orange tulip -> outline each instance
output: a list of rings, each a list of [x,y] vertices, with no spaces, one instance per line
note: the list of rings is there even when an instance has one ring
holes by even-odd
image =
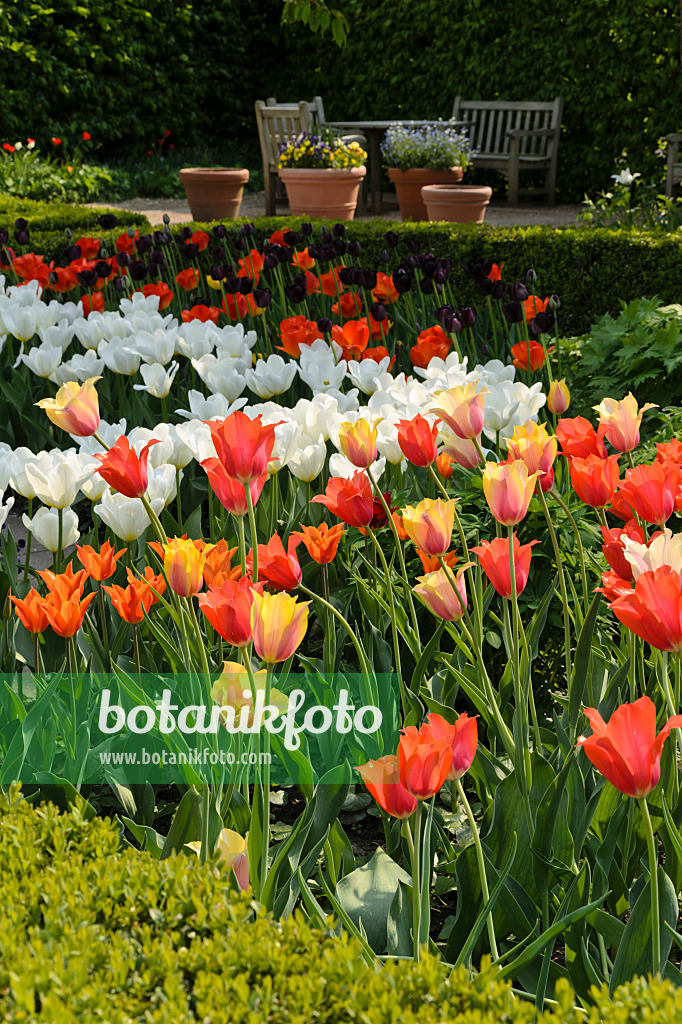
[[[233,571],[230,560],[237,551],[237,547],[230,548],[225,540],[221,539],[218,543],[210,547],[206,554],[203,573],[205,582],[207,586],[214,584],[218,587]]]
[[[439,404],[432,409],[450,428],[457,437],[468,440],[472,440],[480,435],[483,428],[484,418],[485,396],[488,392],[487,388],[476,391],[478,385],[475,381],[436,393],[435,398]]]
[[[370,467],[377,458],[377,426],[362,418],[361,418],[353,422],[342,422],[339,428],[339,446],[343,455],[357,468],[366,469]]]
[[[260,414],[253,419],[240,411],[236,411],[222,421],[208,421],[212,439],[219,459],[228,475],[242,483],[250,483],[258,479],[266,471],[271,460],[275,439],[275,424],[262,425]]]
[[[599,432],[595,431],[591,423],[583,417],[560,419],[557,424],[556,434],[563,453],[570,458],[576,457],[583,458],[592,455],[605,459],[608,453],[602,439],[604,432],[604,427],[600,424]]]
[[[557,415],[563,414],[568,408],[570,404],[570,392],[566,384],[565,379],[555,380],[551,381],[547,399],[547,406],[550,412]]]
[[[544,364],[546,355],[543,346],[535,340],[521,341],[511,347],[511,353],[513,357],[513,365],[519,369],[528,370],[528,357],[530,353],[530,371],[534,372],[541,368]]]
[[[671,716],[657,735],[656,730],[656,707],[649,697],[644,696],[632,703],[625,703],[615,710],[607,724],[596,708],[584,708],[593,730],[591,737],[578,737],[577,745],[582,747],[589,760],[607,780],[625,795],[640,799],[647,796],[658,784],[661,772],[660,761],[663,745],[672,728],[682,728],[682,715]]]
[[[76,550],[80,561],[88,575],[93,579],[100,582],[111,577],[116,572],[118,560],[126,553],[126,549],[115,552],[108,539],[98,552],[92,547],[88,545],[77,546]]]
[[[415,811],[417,802],[415,798],[402,784],[396,755],[388,755],[357,767],[356,770],[361,774],[364,784],[379,805],[391,816],[403,820],[409,818]]]
[[[598,405],[593,407],[600,417],[600,425],[603,429],[605,437],[617,451],[622,452],[632,451],[639,443],[640,437],[640,428],[642,417],[645,411],[659,407],[652,403],[647,403],[638,410],[638,402],[630,392],[621,402],[611,398],[606,398]]]
[[[456,593],[449,578],[442,568],[438,570],[417,578],[420,584],[414,587],[414,592],[434,615],[447,621],[458,621],[462,618],[467,607],[467,600],[464,573],[466,567],[462,567],[455,576],[455,580],[457,588]]]
[[[502,525],[511,526],[516,525],[525,517],[534,489],[537,478],[535,474],[529,474],[526,464],[521,459],[498,465],[492,462],[486,462],[483,477],[483,488],[487,503],[493,515]]]
[[[189,309],[184,309],[180,312],[183,323],[188,323],[196,320],[203,323],[210,322],[217,324],[221,312],[220,308],[202,303],[193,306]]]
[[[143,582],[133,578],[126,587],[115,585],[104,586],[103,590],[108,593],[114,607],[121,618],[126,622],[132,624],[137,624],[143,621],[145,615],[152,603],[149,599],[150,592],[148,586]]]
[[[260,658],[271,664],[288,660],[300,645],[307,630],[309,602],[300,602],[288,593],[260,594],[253,592],[252,625],[254,649]]]
[[[204,552],[199,550],[192,539],[174,538],[164,547],[164,571],[169,585],[174,592],[183,597],[188,597],[197,593],[203,585],[203,573],[205,558]]]
[[[317,339],[323,337],[316,322],[308,320],[305,316],[301,315],[284,319],[280,324],[280,337],[283,345],[275,347],[287,354],[296,358],[300,357],[300,349],[302,345],[309,346]]]
[[[439,499],[423,499],[416,507],[406,506],[402,511],[403,526],[415,546],[427,554],[437,556],[445,554],[450,547],[455,515],[455,500],[445,501]]]
[[[45,609],[45,600],[35,589],[31,589],[23,600],[10,595],[10,600],[15,606],[17,616],[28,631],[33,634],[43,633],[48,624],[48,619]]]
[[[50,625],[57,634],[65,638],[74,636],[81,627],[85,613],[90,604],[95,597],[95,593],[90,594],[81,602],[79,594],[74,593],[66,600],[57,593],[50,593],[44,601],[44,610]]]
[[[411,725],[402,730],[398,750],[398,760],[400,781],[407,791],[418,799],[425,800],[429,799],[441,789],[452,767],[452,747],[449,739],[439,739],[432,731],[425,727],[419,730]]]
[[[422,368],[427,367],[432,358],[436,357],[444,360],[447,356],[452,344],[451,340],[441,326],[437,325],[423,331],[418,335],[417,344],[410,349],[410,357],[413,365]]]
[[[189,292],[197,289],[201,278],[200,269],[191,267],[181,271],[177,274],[175,279],[180,288]]]
[[[571,480],[572,485],[578,496],[584,503],[593,507],[603,507],[611,502],[618,486],[619,478],[618,454],[614,454],[605,459],[590,454],[587,458],[572,458],[569,463]]]
[[[309,254],[308,247],[300,251],[295,251],[292,258],[292,264],[305,271],[312,269],[316,265],[314,260]]]
[[[299,543],[303,542],[311,558],[319,564],[330,564],[336,556],[341,538],[345,532],[343,525],[338,524],[330,528],[326,522],[322,522],[318,528],[311,526],[301,525],[301,532],[292,532],[291,537],[295,538],[294,551]]]
[[[488,579],[498,594],[507,599],[512,598],[509,552],[509,546],[507,538],[496,538],[491,542],[483,541],[481,546],[469,549],[474,553],[478,554],[483,569]],[[521,545],[515,532],[513,538],[514,564],[517,596],[522,593],[527,583],[531,560],[532,546],[539,543],[536,539],[525,545]]]
[[[619,493],[639,517],[662,528],[675,510],[682,480],[681,468],[674,464],[664,464],[657,462],[651,465],[640,465],[626,471],[625,480],[620,484]]]
[[[359,360],[363,351],[367,348],[370,336],[369,324],[364,320],[348,320],[343,327],[334,324],[331,331],[332,339],[342,350],[342,358],[349,360]]]
[[[84,437],[93,435],[98,429],[100,422],[98,399],[95,384],[102,377],[96,376],[88,379],[82,384],[72,381],[66,383],[59,389],[55,398],[46,398],[34,404],[43,409],[49,420],[57,426],[74,436]]]
[[[612,611],[625,626],[656,649],[663,651],[682,651],[682,580],[679,573],[666,564],[655,570],[641,573],[637,578],[634,589],[625,590],[609,605]]]
[[[511,459],[523,461],[528,469],[529,474],[536,474],[541,478],[548,474],[551,470],[557,454],[557,440],[555,436],[550,436],[544,424],[539,424],[533,421],[529,421],[523,426],[515,426],[512,438],[506,440],[506,444]]]
[[[153,295],[159,296],[159,304],[158,308],[160,312],[166,309],[171,303],[174,297],[173,291],[163,282],[160,281],[155,283],[149,283],[143,286],[141,290],[142,294],[146,297]]]
[[[339,296],[336,302],[332,305],[331,310],[332,313],[345,319],[356,318],[362,310],[362,302],[360,296],[356,293],[349,292]]]
[[[417,547],[416,552],[420,559],[425,574],[436,572],[441,568],[439,559],[435,556],[429,555]],[[455,551],[445,553],[443,560],[445,565],[451,568],[459,561],[459,557]]]
[[[522,303],[524,311],[525,319],[529,321],[537,316],[537,314],[546,310],[550,300],[548,297],[543,300],[534,295],[529,295],[527,299]]]
[[[333,268],[330,271],[320,274],[319,278],[323,294],[330,297],[336,297],[344,291],[344,287],[339,277],[339,268]],[[358,308],[355,312],[360,312]]]
[[[426,418],[418,413],[410,420],[400,420],[397,424],[398,442],[401,450],[410,463],[418,467],[426,467],[432,465],[436,460],[438,455],[437,446],[437,437],[438,433],[437,424],[431,426]]]
[[[229,643],[237,647],[246,647],[252,639],[251,612],[253,601],[254,586],[248,578],[244,577],[238,581],[226,579],[220,587],[212,585],[207,593],[198,594],[198,603],[206,618],[216,631]]]
[[[139,457],[130,445],[128,438],[124,435],[120,437],[106,454],[97,454],[93,456],[102,464],[95,471],[116,491],[130,498],[139,497],[145,494],[148,484],[148,475],[147,464],[150,448],[160,441],[152,439],[143,448]]]
[[[49,593],[58,595],[65,600],[76,594],[80,597],[83,592],[88,573],[84,568],[76,573],[73,572],[73,567],[70,562],[63,573],[57,575],[51,570],[37,570],[37,574],[41,577],[47,588]]]
[[[422,726],[422,732],[427,732],[437,740],[445,740],[450,744],[452,753],[452,764],[446,779],[454,781],[462,777],[469,769],[475,757],[478,742],[477,725],[477,716],[471,718],[465,713],[460,714],[454,724],[450,724],[443,716],[431,713],[428,718],[426,725]]]
[[[449,479],[453,474],[453,464],[456,460],[447,452],[443,452],[436,458],[436,468],[439,475],[445,480]],[[475,456],[480,460],[477,451]]]
[[[233,516],[245,516],[248,511],[248,506],[244,486],[241,482],[230,476],[218,458],[204,459],[200,464],[207,474],[210,487],[220,502]],[[249,484],[252,502],[255,507],[268,477],[267,470]]]

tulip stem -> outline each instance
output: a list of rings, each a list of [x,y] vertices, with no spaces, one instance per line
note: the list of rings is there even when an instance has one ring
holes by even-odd
[[[188,606],[192,625],[196,638],[199,649],[201,662],[201,667],[205,677],[207,689],[210,692],[210,672],[207,658],[206,649],[197,618],[192,598],[189,597],[185,599]]]
[[[244,516],[238,516],[239,540],[239,548],[241,571],[242,576],[246,576],[246,548],[245,539]]]
[[[182,512],[181,489],[181,482],[180,477],[181,473],[180,469],[176,468],[176,492],[177,514],[177,518],[179,529],[182,532]]]
[[[420,962],[420,946],[419,942],[421,899],[420,870],[421,844],[421,822],[423,801],[418,798],[414,818],[414,838],[412,860],[412,874],[413,884],[412,888],[413,914],[413,953],[415,962]]]
[[[103,647],[107,660],[106,669],[110,668],[110,658],[109,649],[108,630],[106,620],[106,612],[102,585],[102,581],[98,581],[97,589],[98,593],[98,600],[100,615],[100,625],[102,632]]]
[[[210,787],[206,781],[202,788],[202,804],[201,827],[202,836],[200,846],[200,863],[205,864],[210,855],[208,846],[209,828],[210,800]]]
[[[263,779],[263,810],[262,833],[261,874],[260,892],[262,893],[266,883],[268,872],[268,859],[270,839],[270,733],[266,728],[264,736]],[[268,663],[266,676],[264,708],[268,706],[270,702],[273,665]]]
[[[246,483],[244,487],[248,511],[252,551],[252,581],[254,584],[258,582],[258,542],[255,515],[251,493],[250,484]]]
[[[403,713],[407,713],[408,707],[406,696],[404,692],[405,686],[402,675],[402,670],[399,646],[399,633],[397,625],[393,588],[389,568],[385,556],[373,530],[368,526],[368,532],[372,539],[375,549],[379,555],[384,573],[388,589],[389,611],[392,625],[393,639],[395,650],[395,665],[403,698]]]
[[[460,779],[456,778],[454,783],[460,800],[463,804],[471,832],[476,854],[481,884],[484,907],[488,905],[490,899],[484,857],[477,825]],[[487,919],[487,925],[491,954],[494,962],[498,959],[498,952],[492,912]]]
[[[529,751],[527,701],[524,694],[523,701],[520,674],[519,635],[519,621],[513,540],[514,536],[513,526],[509,525],[508,530],[510,580],[511,595],[510,599],[512,615],[512,666],[515,697],[514,728],[515,748],[514,758],[516,770],[517,785],[522,799],[530,838],[533,834],[533,821],[529,798]]]
[[[32,532],[29,528],[27,532],[27,540],[24,570],[23,579],[26,580],[28,576],[29,570],[31,550]],[[31,521],[33,517],[33,498],[28,498],[28,517]]]
[[[387,522],[393,534],[395,544],[402,574],[403,587],[410,610],[414,631],[417,641],[421,644],[418,621],[411,589],[409,585],[403,547],[400,541],[393,516],[383,494],[372,476],[371,470],[367,467],[366,471],[374,492],[378,496],[387,517]]]
[[[638,801],[643,817],[647,841],[649,859],[650,875],[652,940],[652,958],[653,974],[655,978],[660,976],[661,968],[660,926],[659,913],[658,876],[658,861],[655,837],[647,804],[646,797],[640,797]]]
[[[563,608],[566,678],[567,686],[570,692],[572,676],[571,651],[571,632],[570,615],[566,585],[559,545],[544,494],[539,486],[536,490],[541,503],[547,524],[553,548],[558,575]]]
[[[314,600],[319,601],[332,613],[345,628],[354,646],[359,659],[362,672],[366,674],[370,680],[372,676],[372,671],[361,643],[348,622],[345,618],[331,603],[308,589],[303,583],[299,583],[299,589]]]
[[[54,571],[56,575],[60,574],[61,570],[63,542],[63,508],[57,508],[58,524],[58,532],[57,551],[55,552],[54,567]]]
[[[140,650],[137,626],[134,622],[132,625],[135,669],[138,677],[141,675],[141,671]]]
[[[69,679],[70,702],[71,714],[71,742],[72,754],[75,766],[76,757],[77,739],[76,702],[74,674],[74,667],[75,657],[73,645],[73,637],[66,637],[66,652],[67,668]]]
[[[582,541],[577,524],[567,505],[563,500],[554,486],[551,491],[552,495],[563,510],[568,518],[575,536],[578,550],[583,596],[586,612],[589,605],[589,599],[586,576],[584,552]]]

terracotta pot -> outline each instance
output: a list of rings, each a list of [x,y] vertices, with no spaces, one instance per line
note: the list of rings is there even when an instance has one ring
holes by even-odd
[[[444,185],[430,185],[422,188],[422,196],[428,211],[428,217],[429,221],[472,222],[482,223],[492,194],[492,188],[488,186]]]
[[[179,171],[179,178],[185,189],[193,219],[197,221],[207,221],[238,218],[242,200],[244,184],[249,180],[249,169],[223,168],[184,168]]]
[[[388,168],[389,179],[395,184],[397,196],[401,214],[403,220],[409,218],[416,221],[423,221],[428,219],[427,210],[422,198],[421,191],[422,187],[433,184],[451,185],[461,181],[463,174],[463,167],[454,167],[448,170],[435,171],[424,168],[413,168],[403,171],[396,168]]]
[[[339,221],[354,219],[360,185],[366,173],[366,167],[316,169],[300,168],[281,168],[278,173],[286,188],[291,214],[302,215]]]

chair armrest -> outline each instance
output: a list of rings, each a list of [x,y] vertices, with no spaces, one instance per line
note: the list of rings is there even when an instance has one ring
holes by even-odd
[[[672,133],[665,136],[665,139],[670,143],[682,143],[682,133]]]
[[[511,139],[534,137],[535,138],[550,137],[558,135],[560,131],[559,125],[554,128],[544,129],[511,129],[506,131],[506,136]]]

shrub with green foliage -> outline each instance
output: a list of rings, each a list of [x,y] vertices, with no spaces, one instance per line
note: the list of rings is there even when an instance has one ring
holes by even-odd
[[[4,1019],[62,1024],[103,1020],[110,1024],[128,1024],[132,1019],[161,1024],[211,1020],[212,1024],[307,1024],[311,1022],[381,1024],[531,1024],[572,1024],[674,1022],[682,1011],[682,991],[668,982],[645,983],[642,978],[617,990],[611,1003],[606,992],[594,992],[595,1004],[586,1016],[573,1007],[569,987],[560,985],[559,1001],[537,1018],[532,1003],[515,998],[509,985],[484,974],[470,980],[465,967],[453,972],[431,957],[421,961],[393,960],[382,966],[366,964],[355,941],[336,933],[332,920],[324,930],[308,923],[302,913],[279,923],[259,911],[248,896],[231,891],[227,874],[200,864],[194,854],[155,860],[130,848],[120,849],[119,831],[112,820],[91,817],[87,804],[61,815],[54,805],[33,806],[15,795],[0,797],[0,882],[4,896],[0,910],[0,985]]]
[[[563,196],[579,201],[585,191],[605,188],[624,149],[631,170],[662,178],[665,164],[656,154],[659,137],[679,129],[679,6],[650,0],[586,0],[528,1],[500,13],[499,6],[474,0],[421,0],[416,18],[414,0],[335,0],[332,5],[349,23],[348,47],[340,55],[333,43],[298,25],[280,26],[283,0],[214,0],[209,5],[180,0],[55,0],[50,4],[26,0],[0,5],[0,58],[3,68],[3,106],[0,135],[11,143],[30,134],[44,145],[56,134],[69,144],[87,129],[106,153],[145,153],[167,129],[180,147],[257,138],[253,102],[273,94],[282,101],[322,95],[329,120],[451,117],[454,94],[483,99],[550,100],[560,93],[565,97],[564,132],[559,152],[558,188]],[[452,25],[457,43],[442,29]],[[528,41],[537,41],[530,61]]]

